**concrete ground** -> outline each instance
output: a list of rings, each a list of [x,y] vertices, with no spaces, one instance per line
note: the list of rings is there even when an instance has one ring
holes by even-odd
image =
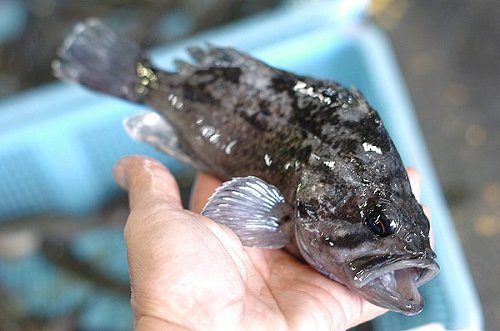
[[[393,1],[377,14],[377,20],[388,32],[403,71],[429,149],[443,189],[455,220],[456,226],[478,290],[485,316],[486,330],[498,330],[500,323],[500,119],[500,20],[500,2],[494,0],[484,1],[451,0],[435,1],[429,0],[409,1]]]

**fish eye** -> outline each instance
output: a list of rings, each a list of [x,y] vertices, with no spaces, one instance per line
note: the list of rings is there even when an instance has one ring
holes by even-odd
[[[367,220],[367,222],[371,230],[376,234],[382,237],[385,237],[395,233],[396,229],[396,224],[390,220],[385,216],[382,214],[377,214],[373,215],[370,215]]]

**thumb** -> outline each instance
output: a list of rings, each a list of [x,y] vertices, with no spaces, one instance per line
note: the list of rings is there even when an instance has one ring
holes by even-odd
[[[135,266],[151,262],[143,257],[149,256],[156,246],[171,235],[184,229],[179,223],[179,217],[173,217],[183,211],[178,186],[172,174],[159,161],[141,156],[129,156],[118,161],[113,170],[114,178],[121,187],[128,191],[129,195],[130,213],[124,229],[124,236],[127,249],[131,279],[141,274],[133,271],[140,269]]]
[[[174,207],[182,208],[181,200],[178,186],[174,178],[167,168],[164,167],[159,161],[143,156],[129,156],[123,158],[117,162],[113,170],[113,175],[116,181],[121,187],[129,192],[129,201],[131,210],[138,209],[144,209],[160,202],[171,204]]]
[[[113,170],[113,175],[117,183],[129,193],[130,215],[125,227],[124,231],[131,284],[131,301],[135,319],[134,330],[155,330],[176,329],[176,326],[171,324],[165,316],[168,316],[157,303],[162,301],[165,296],[161,294],[161,284],[166,282],[163,277],[162,267],[168,265],[169,257],[177,255],[178,252],[169,253],[180,245],[174,239],[180,236],[175,228],[179,228],[179,224],[173,215],[182,211],[181,201],[177,184],[171,173],[158,161],[143,156],[129,156],[118,161]],[[171,215],[173,219],[169,222],[165,222],[168,218],[164,215]],[[172,244],[169,250],[164,242]],[[160,217],[154,216],[162,213]],[[158,246],[163,249],[159,251]]]

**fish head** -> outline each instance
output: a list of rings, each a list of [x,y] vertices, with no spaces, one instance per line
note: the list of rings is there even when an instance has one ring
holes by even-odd
[[[394,190],[387,186],[383,191],[379,185],[349,185],[330,182],[312,171],[303,176],[296,195],[295,230],[297,245],[306,261],[325,275],[343,284],[369,301],[379,306],[408,315],[418,314],[423,308],[424,302],[417,288],[437,275],[439,267],[435,260],[436,256],[430,245],[429,236],[430,226],[427,217],[411,192],[407,179],[400,185],[391,185],[400,189]]]

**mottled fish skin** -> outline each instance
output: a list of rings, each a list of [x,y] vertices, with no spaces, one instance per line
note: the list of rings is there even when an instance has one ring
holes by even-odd
[[[321,140],[311,132],[301,127],[299,122],[294,123],[290,120],[299,109],[300,99],[294,89],[297,78],[290,74],[272,68],[233,49],[220,49],[211,47],[205,51],[201,62],[187,69],[180,67],[180,74],[158,74],[159,86],[168,86],[168,93],[151,89],[144,100],[156,109],[160,109],[171,124],[177,128],[184,148],[201,161],[218,177],[228,179],[235,176],[254,175],[273,183],[280,188],[289,199],[293,199],[302,167],[307,163],[312,150],[321,146]],[[175,104],[167,101],[174,99]]]
[[[312,155],[332,160],[341,159],[348,163],[354,162],[358,167],[349,176],[359,175],[369,182],[369,174],[365,174],[362,168],[366,162],[355,157],[366,152],[354,150],[367,140],[377,148],[387,151],[393,147],[377,115],[358,92],[351,92],[333,81],[321,80],[296,75],[273,68],[233,49],[211,47],[205,50],[197,49],[197,54],[201,61],[195,65],[181,65],[179,74],[157,73],[160,89],[149,89],[145,101],[158,110],[177,128],[183,141],[183,146],[198,158],[203,160],[219,177],[224,178],[252,174],[273,183],[283,191],[287,197],[292,199],[302,167],[308,164]],[[362,179],[352,178],[356,182]]]
[[[179,131],[185,149],[204,162],[213,174],[226,179],[238,176],[257,176],[277,186],[291,204],[296,207],[296,232],[300,249],[306,260],[331,277],[337,278],[339,266],[366,255],[385,255],[388,251],[418,256],[422,259],[435,257],[428,242],[429,223],[412,192],[403,163],[380,118],[358,91],[347,89],[335,82],[297,75],[273,68],[233,49],[210,48],[197,50],[199,63],[180,70],[180,74],[158,74],[159,86],[168,86],[167,91],[151,90],[145,100],[161,112]],[[369,218],[377,218],[380,214],[387,218],[398,233],[380,245],[380,237],[366,225]],[[324,267],[333,255],[336,262],[330,270]],[[177,100],[172,105],[165,97]],[[230,151],[225,149],[231,143]]]
[[[289,235],[296,237],[287,247],[293,252],[297,247],[305,260],[325,275],[344,284],[375,304],[408,314],[416,314],[424,305],[416,289],[435,275],[438,269],[429,241],[429,223],[412,192],[404,166],[396,149],[377,114],[358,91],[346,89],[334,81],[317,79],[279,70],[234,49],[209,46],[189,49],[195,63],[177,61],[177,72],[167,72],[154,68],[140,50],[128,41],[119,39],[114,33],[96,21],[89,22],[65,43],[60,60],[53,66],[57,76],[78,82],[93,89],[133,101],[146,103],[164,116],[174,129],[179,147],[185,157],[196,161],[198,168],[226,180],[235,177],[255,176],[277,187],[293,210],[289,218],[294,222],[295,232]],[[112,50],[118,48],[130,50],[125,63],[136,63],[134,68],[117,65],[119,82],[113,84],[111,77],[95,78],[106,64],[118,62],[121,54]],[[104,35],[106,40],[95,48],[108,47],[107,52],[95,52],[85,44],[98,34]],[[113,67],[107,70],[114,76]]]

